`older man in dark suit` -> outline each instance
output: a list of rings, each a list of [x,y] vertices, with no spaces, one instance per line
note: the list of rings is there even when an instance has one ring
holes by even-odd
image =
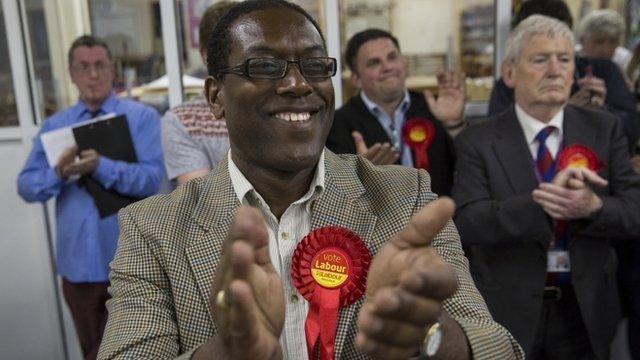
[[[472,274],[494,317],[508,328],[521,343],[530,359],[607,359],[620,314],[615,272],[617,259],[609,243],[611,236],[637,234],[640,230],[640,179],[630,166],[626,142],[618,119],[606,113],[567,105],[574,72],[573,36],[570,29],[560,21],[541,15],[534,15],[523,21],[512,33],[507,46],[505,80],[515,91],[515,104],[502,113],[464,131],[456,140],[458,163],[453,195],[458,205],[456,221],[470,260]],[[577,165],[590,162],[592,170]]]

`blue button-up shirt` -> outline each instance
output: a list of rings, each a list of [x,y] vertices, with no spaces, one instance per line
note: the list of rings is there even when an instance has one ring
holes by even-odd
[[[361,98],[369,111],[379,122],[391,140],[391,143],[399,152],[402,165],[413,167],[413,161],[410,147],[402,141],[402,131],[406,118],[406,113],[410,106],[410,98],[408,90],[405,89],[403,98],[399,105],[395,108],[393,120],[391,119],[384,109],[367,97],[367,96],[362,90],[360,93]]]
[[[91,118],[91,112],[81,100],[74,105],[61,111],[46,119],[33,143],[33,147],[21,172],[18,177],[18,193],[27,202],[44,202],[53,197],[56,197],[56,206],[57,270],[60,275],[72,282],[103,282],[108,280],[109,263],[114,257],[119,230],[116,214],[101,219],[92,197],[88,193],[84,187],[79,187],[76,181],[62,181],[47,161],[40,138],[40,134],[60,128],[67,127]],[[126,115],[138,163],[130,163],[114,160],[103,156],[99,156],[99,164],[91,176],[108,189],[113,189],[122,194],[138,197],[145,197],[156,193],[164,177],[164,173],[160,133],[160,117],[156,110],[148,106],[126,99],[119,99],[112,92],[100,107],[101,113],[113,113]]]

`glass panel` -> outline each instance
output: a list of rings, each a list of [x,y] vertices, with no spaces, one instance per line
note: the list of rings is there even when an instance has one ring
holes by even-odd
[[[27,0],[25,2],[30,41],[32,59],[35,78],[36,102],[40,119],[43,119],[51,115],[66,104],[63,103],[66,97],[62,93],[62,87],[63,75],[66,71],[59,62],[57,72],[54,71],[54,67],[52,61],[49,25],[47,18],[47,11],[54,10],[46,8],[42,0]]]
[[[204,83],[201,79],[206,78],[207,74],[206,66],[201,57],[199,39],[199,26],[202,16],[210,5],[218,1],[204,0],[179,0],[177,8],[179,12],[177,15],[181,22],[179,28],[181,31],[179,35],[181,39],[183,60],[182,58],[182,66],[184,93],[184,98],[188,100],[196,96],[201,92]],[[311,14],[323,29],[322,0],[294,0],[293,2],[298,4]]]
[[[105,40],[109,46],[116,65],[116,73],[115,88],[120,96],[129,96],[155,107],[162,114],[169,106],[167,89],[168,81],[166,75],[159,0],[89,0],[92,34]]]
[[[0,7],[0,27],[3,31],[0,34],[0,127],[18,126],[18,120],[15,93],[14,92],[12,73],[9,56],[4,19],[2,7]]]
[[[341,0],[341,41],[343,54],[349,37],[364,29],[376,27],[389,31],[398,38],[407,68],[407,86],[414,90],[435,89],[437,84],[435,75],[441,69],[452,68],[467,74],[467,96],[470,101],[488,101],[493,80],[494,32],[494,0],[453,0],[449,1],[429,0]],[[349,80],[350,73],[346,67],[343,78],[345,100],[356,92]]]

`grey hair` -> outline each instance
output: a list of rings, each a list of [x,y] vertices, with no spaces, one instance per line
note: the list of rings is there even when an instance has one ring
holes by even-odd
[[[606,37],[618,40],[622,37],[625,31],[625,25],[624,20],[620,14],[613,10],[607,9],[600,10],[596,10],[586,15],[580,22],[576,30],[576,35],[578,39],[586,39],[593,36],[600,36],[605,35]]]
[[[574,44],[574,37],[570,28],[563,22],[551,17],[536,14],[528,17],[517,25],[513,30],[507,40],[505,54],[505,59],[514,62],[518,60],[526,43],[533,37],[539,35],[544,35],[551,38],[560,37],[569,38],[572,49]]]

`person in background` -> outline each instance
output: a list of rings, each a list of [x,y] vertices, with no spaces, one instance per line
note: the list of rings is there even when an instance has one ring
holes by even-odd
[[[336,59],[327,56],[325,40],[315,20],[299,6],[282,0],[242,1],[226,14],[214,29],[208,52],[209,77],[206,83],[206,97],[216,117],[226,117],[231,143],[230,155],[207,176],[189,181],[171,194],[154,197],[121,211],[122,228],[118,252],[112,264],[110,314],[100,353],[100,359],[124,358],[243,359],[314,359],[313,325],[305,332],[305,317],[313,324],[314,308],[296,285],[291,269],[306,270],[294,266],[294,250],[314,252],[303,239],[310,231],[338,235],[350,228],[362,241],[349,237],[332,244],[355,256],[343,296],[353,297],[352,303],[320,322],[322,346],[314,346],[330,359],[406,359],[417,354],[426,341],[433,359],[522,359],[522,351],[505,329],[492,320],[467,271],[467,264],[452,220],[453,205],[449,199],[437,199],[430,189],[426,171],[396,166],[375,166],[358,155],[336,155],[323,147],[332,122],[335,102],[331,78],[336,72]],[[326,294],[327,302],[315,297],[311,303],[331,309],[331,293]],[[366,251],[373,256],[368,276],[361,272],[366,266]]]
[[[153,108],[133,101],[117,98],[113,90],[115,70],[108,47],[105,42],[97,38],[84,35],[73,41],[68,53],[70,75],[79,92],[79,99],[74,105],[58,112],[45,120],[33,143],[33,147],[17,180],[18,193],[26,202],[45,202],[51,198],[56,198],[56,227],[57,253],[56,266],[58,274],[62,277],[63,294],[71,312],[84,356],[88,359],[95,359],[107,316],[105,305],[107,298],[109,264],[115,253],[119,229],[116,214],[101,218],[93,199],[84,187],[76,180],[79,175],[91,177],[103,187],[131,197],[145,197],[157,193],[164,175],[160,139],[160,116]],[[81,151],[75,146],[66,149],[54,167],[49,167],[40,138],[41,134],[64,127],[68,127],[88,119],[107,113],[125,114],[138,162],[129,163],[108,158],[91,149]]]
[[[604,110],[618,117],[622,122],[623,130],[630,148],[640,136],[640,123],[636,111],[636,100],[630,90],[623,75],[615,63],[608,59],[595,59],[576,55],[575,64],[574,82],[571,91],[570,101],[573,105]],[[570,29],[572,26],[572,19],[570,11],[565,2],[560,0],[530,0],[523,2],[513,21],[514,27],[529,16],[535,14],[545,15],[563,21]],[[501,71],[501,78],[495,81],[491,94],[489,105],[489,116],[495,115],[509,108],[514,102],[513,89],[508,87],[502,79],[503,74]]]
[[[579,23],[575,33],[579,44],[576,48],[577,52],[583,56],[588,58],[601,59],[610,59],[618,66],[630,86],[630,78],[626,77],[626,70],[632,57],[631,51],[619,45],[625,33],[625,23],[623,18],[616,11],[609,9],[601,9],[595,10],[586,15]]]
[[[582,55],[589,58],[611,59],[621,69],[630,88],[635,89],[627,71],[633,54],[626,48],[619,46],[622,38],[625,33],[625,21],[615,10],[606,9],[593,11],[586,15],[579,23],[575,34],[581,45],[577,47]],[[616,239],[613,244],[618,254],[620,291],[623,308],[623,313],[628,319],[627,325],[630,352],[634,360],[640,360],[640,285],[640,243],[637,238]],[[640,143],[640,139],[636,138],[634,142],[630,142],[632,154],[631,161],[636,171],[640,172],[640,154],[638,147]]]
[[[532,15],[521,22],[512,32],[507,42],[503,81],[515,91],[515,103],[505,111],[465,130],[456,139],[457,164],[453,196],[458,207],[455,218],[470,265],[471,273],[494,318],[510,330],[523,347],[529,359],[608,359],[610,346],[620,320],[620,307],[616,277],[616,255],[610,243],[615,237],[630,236],[640,233],[640,177],[630,167],[629,154],[619,120],[609,113],[571,105],[569,100],[575,65],[573,34],[566,24],[548,16]],[[590,159],[590,169],[568,166],[578,154]]]
[[[438,95],[437,99],[428,91],[423,94],[408,90],[405,83],[406,77],[405,64],[396,38],[386,31],[378,29],[368,29],[356,34],[348,41],[345,56],[351,72],[351,81],[360,91],[335,112],[334,122],[326,144],[329,149],[337,153],[351,153],[361,155],[376,164],[391,164],[396,163],[411,167],[422,167],[429,171],[432,179],[432,190],[439,195],[450,195],[452,184],[455,159],[452,140],[449,134],[454,135],[467,125],[463,116],[465,100],[463,80],[452,71],[441,72],[438,76]],[[434,126],[424,138],[430,144],[423,146],[416,144],[412,145],[407,141],[405,127],[418,117]],[[419,160],[428,157],[428,165]]]
[[[202,92],[197,98],[186,102],[166,112],[162,119],[162,143],[168,180],[175,181],[178,186],[193,178],[205,175],[225,157],[229,148],[229,141],[225,119],[215,118],[210,110]],[[199,34],[200,52],[202,59],[206,64],[207,48],[211,32],[221,17],[233,6],[234,2],[222,1],[209,6],[203,15],[199,27]]]

